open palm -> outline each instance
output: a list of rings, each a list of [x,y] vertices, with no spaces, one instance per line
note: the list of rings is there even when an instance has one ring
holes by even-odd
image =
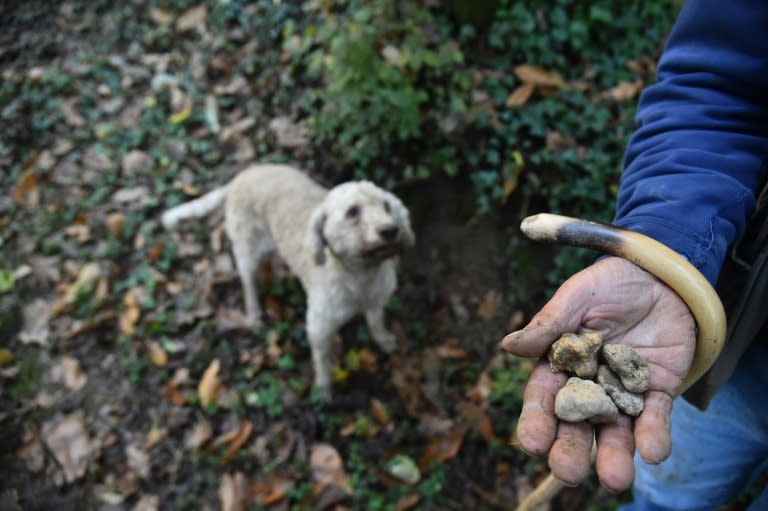
[[[559,421],[554,414],[554,396],[568,378],[562,373],[553,373],[545,361],[540,362],[532,373],[525,390],[523,407],[517,429],[518,442],[526,452],[538,455],[548,454],[550,467],[555,477],[568,484],[576,484],[588,475],[593,436],[597,444],[596,469],[602,485],[617,491],[629,488],[634,478],[632,457],[636,446],[643,459],[651,464],[663,461],[671,452],[669,415],[673,400],[690,368],[696,343],[695,323],[689,309],[677,294],[650,274],[628,261],[620,258],[608,257],[574,275],[562,285],[555,295],[529,323],[526,327],[505,337],[502,346],[509,353],[525,357],[543,357],[553,342],[566,332],[599,332],[606,343],[619,343],[632,346],[648,361],[651,371],[650,389],[645,393],[645,408],[636,419],[621,414],[617,423],[597,426],[597,431],[587,422],[573,423]]]

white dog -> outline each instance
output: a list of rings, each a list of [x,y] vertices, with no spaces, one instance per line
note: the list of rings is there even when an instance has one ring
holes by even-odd
[[[244,291],[246,316],[253,325],[261,324],[261,313],[254,278],[262,256],[276,250],[300,280],[307,294],[307,333],[312,353],[315,384],[325,400],[331,398],[332,341],[339,328],[357,314],[363,314],[373,338],[384,351],[391,352],[396,348],[395,336],[385,327],[384,308],[397,286],[396,265],[398,251],[415,243],[408,211],[397,197],[367,181],[343,183],[329,190],[320,186],[298,170],[284,165],[253,165],[235,176],[228,184],[192,201],[166,211],[162,217],[162,224],[169,230],[185,219],[204,217],[224,202],[226,231],[231,241],[235,261]]]

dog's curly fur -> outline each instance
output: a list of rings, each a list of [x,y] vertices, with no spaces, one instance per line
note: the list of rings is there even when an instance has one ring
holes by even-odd
[[[199,198],[166,211],[162,217],[162,224],[169,230],[185,219],[203,217],[224,203],[226,232],[231,241],[233,254],[244,291],[246,316],[253,325],[261,324],[261,313],[254,278],[262,257],[276,249],[302,283],[307,295],[307,332],[312,351],[315,384],[324,398],[331,398],[332,340],[339,328],[357,314],[363,314],[373,338],[384,351],[391,352],[396,348],[395,336],[385,328],[384,308],[397,286],[396,269],[398,251],[415,243],[408,210],[396,196],[367,181],[347,182],[330,189],[323,188],[297,169],[282,165],[254,165],[237,174],[226,186],[214,190]]]

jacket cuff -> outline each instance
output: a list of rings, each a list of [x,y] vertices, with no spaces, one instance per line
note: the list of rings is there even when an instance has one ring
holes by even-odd
[[[714,286],[718,277],[722,263],[713,253],[712,248],[706,240],[702,240],[691,234],[683,231],[680,227],[663,219],[655,217],[626,217],[614,220],[613,225],[643,234],[667,246],[684,257],[699,270],[710,283]]]

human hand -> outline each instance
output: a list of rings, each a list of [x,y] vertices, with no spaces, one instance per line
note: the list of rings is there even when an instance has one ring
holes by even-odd
[[[644,411],[635,419],[621,413],[616,423],[594,426],[586,422],[572,423],[561,421],[554,415],[554,397],[567,380],[566,374],[552,372],[544,359],[532,372],[524,393],[524,403],[517,429],[517,438],[523,450],[534,455],[549,454],[548,461],[554,477],[567,484],[576,484],[588,475],[594,433],[597,446],[596,470],[602,485],[617,492],[630,487],[634,479],[633,455],[635,447],[646,462],[659,463],[669,455],[671,448],[669,416],[673,400],[690,368],[696,344],[695,322],[687,306],[677,294],[650,274],[627,260],[616,257],[607,257],[571,277],[523,329],[506,335],[501,348],[512,354],[524,357],[544,357],[552,343],[564,333],[599,332],[606,343],[622,343],[633,347],[648,361],[651,373],[650,389],[644,393]]]

